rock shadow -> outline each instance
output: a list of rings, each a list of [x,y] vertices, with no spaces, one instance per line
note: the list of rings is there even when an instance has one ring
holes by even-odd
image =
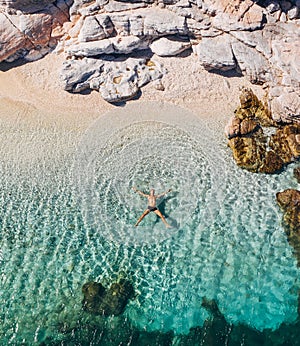
[[[232,69],[227,71],[223,71],[215,69],[213,69],[209,71],[211,73],[222,76],[222,77],[229,78],[239,77],[239,78],[243,76],[242,71],[241,73],[239,69]]]
[[[31,62],[31,61],[26,60],[22,58],[20,58],[12,62],[8,62],[4,61],[0,62],[0,71],[5,72],[6,72],[14,68],[16,68],[24,65]]]

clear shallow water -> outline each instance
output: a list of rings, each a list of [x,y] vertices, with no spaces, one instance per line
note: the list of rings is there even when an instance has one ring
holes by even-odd
[[[259,330],[267,328],[276,329],[283,322],[291,323],[297,319],[297,294],[299,287],[299,271],[281,225],[281,213],[276,205],[275,193],[285,188],[298,187],[292,177],[292,167],[279,176],[254,175],[236,168],[227,149],[219,123],[207,125],[184,110],[168,105],[145,105],[138,103],[108,114],[95,122],[84,136],[74,156],[64,157],[53,164],[46,162],[23,171],[12,164],[2,165],[3,178],[1,182],[1,284],[0,309],[1,318],[0,335],[3,344],[40,343],[50,336],[59,340],[64,339],[62,330],[74,328],[79,323],[104,323],[98,318],[89,316],[81,311],[81,285],[90,280],[99,280],[105,284],[121,276],[129,277],[134,283],[138,295],[127,307],[125,314],[130,322],[140,329],[166,331],[173,330],[176,334],[187,333],[191,327],[201,326],[209,314],[201,305],[203,297],[216,300],[221,311],[229,323],[243,323]],[[158,205],[174,228],[167,230],[154,214],[148,215],[137,229],[132,226],[147,205],[146,201],[131,191],[133,185],[144,191],[154,186],[158,193],[171,187],[173,191]],[[113,324],[114,319],[108,319],[108,323]]]

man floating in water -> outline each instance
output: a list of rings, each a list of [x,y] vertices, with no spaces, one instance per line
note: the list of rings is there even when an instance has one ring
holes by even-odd
[[[136,192],[140,194],[142,196],[147,198],[148,200],[148,206],[147,208],[140,217],[135,225],[136,226],[140,225],[139,224],[146,215],[153,211],[154,213],[160,217],[168,229],[169,228],[171,227],[167,222],[165,219],[165,218],[156,206],[156,202],[157,198],[159,198],[165,195],[172,190],[170,189],[165,192],[158,195],[155,195],[155,190],[153,189],[150,190],[150,194],[148,195],[140,191],[134,187],[132,189]]]

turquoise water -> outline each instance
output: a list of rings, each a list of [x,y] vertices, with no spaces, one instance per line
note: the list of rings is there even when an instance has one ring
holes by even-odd
[[[55,162],[40,160],[33,165],[20,165],[12,160],[3,160],[1,168],[0,195],[1,210],[0,291],[0,338],[3,345],[40,344],[49,342],[64,342],[82,326],[93,326],[93,332],[105,328],[120,329],[120,318],[92,316],[81,310],[82,295],[81,288],[86,281],[100,281],[106,286],[121,277],[126,277],[133,281],[137,297],[129,303],[122,318],[138,331],[172,333],[177,336],[189,334],[190,328],[201,326],[210,315],[201,305],[203,297],[216,301],[227,322],[234,325],[241,324],[261,332],[267,329],[276,330],[283,323],[294,323],[297,318],[299,271],[292,249],[287,242],[281,223],[282,214],[276,204],[275,193],[285,188],[298,188],[292,176],[292,166],[280,175],[269,176],[252,174],[236,168],[222,134],[222,124],[216,123],[207,124],[185,110],[170,105],[137,103],[114,111],[98,119],[84,135],[74,151],[66,155],[57,154]],[[172,187],[172,192],[158,203],[172,226],[170,230],[151,212],[136,229],[134,224],[147,205],[146,201],[130,189],[133,185],[146,192],[153,187],[158,193]],[[102,344],[94,341],[80,344]],[[12,135],[18,140],[18,132]],[[51,130],[46,136],[51,139]]]

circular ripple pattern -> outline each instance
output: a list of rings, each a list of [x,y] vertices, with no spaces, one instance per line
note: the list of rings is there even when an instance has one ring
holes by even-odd
[[[276,204],[275,193],[283,189],[299,187],[293,177],[293,166],[278,176],[257,175],[246,172],[235,166],[222,135],[223,124],[214,123],[204,124],[193,115],[177,107],[160,104],[137,103],[114,111],[96,121],[83,138],[72,169],[73,155],[61,155],[61,148],[52,132],[48,134],[57,156],[37,162],[29,162],[24,173],[18,160],[0,168],[3,174],[0,183],[0,301],[1,311],[0,338],[4,345],[75,343],[68,339],[73,332],[88,325],[94,326],[98,335],[105,327],[116,329],[115,318],[90,315],[82,310],[82,285],[88,281],[99,281],[107,287],[122,275],[132,280],[137,296],[126,306],[125,317],[140,330],[157,331],[172,331],[176,334],[189,333],[190,328],[203,325],[209,314],[201,305],[203,297],[214,299],[227,321],[234,324],[245,324],[258,330],[275,329],[282,323],[293,323],[297,317],[299,282],[299,269],[281,225],[282,214]],[[136,230],[133,226],[147,202],[130,189],[134,185],[146,192],[153,187],[159,192],[170,188],[174,190],[158,204],[174,228],[168,231],[152,212]],[[18,133],[12,133],[13,140],[19,140]],[[41,143],[40,131],[35,142]],[[117,329],[121,336],[124,329]]]
[[[200,203],[211,188],[214,175],[213,168],[209,163],[209,158],[203,150],[203,144],[196,132],[203,133],[198,120],[192,114],[184,114],[183,110],[173,107],[165,107],[159,113],[150,107],[144,107],[149,111],[138,115],[140,121],[136,122],[137,114],[133,112],[134,108],[126,111],[121,121],[108,122],[102,116],[87,132],[80,146],[74,171],[75,181],[82,198],[86,223],[91,225],[106,239],[128,244],[160,242],[173,235],[187,223],[195,222],[199,209],[208,210],[208,208]],[[158,202],[158,207],[166,217],[167,221],[172,226],[172,230],[167,229],[154,213],[149,214],[141,223],[138,228],[133,226],[147,206],[147,199],[140,196],[132,191],[133,185],[147,194],[153,187],[158,194],[172,187],[172,191]],[[188,125],[184,126],[184,118],[189,117]],[[209,222],[209,214],[202,221]]]

